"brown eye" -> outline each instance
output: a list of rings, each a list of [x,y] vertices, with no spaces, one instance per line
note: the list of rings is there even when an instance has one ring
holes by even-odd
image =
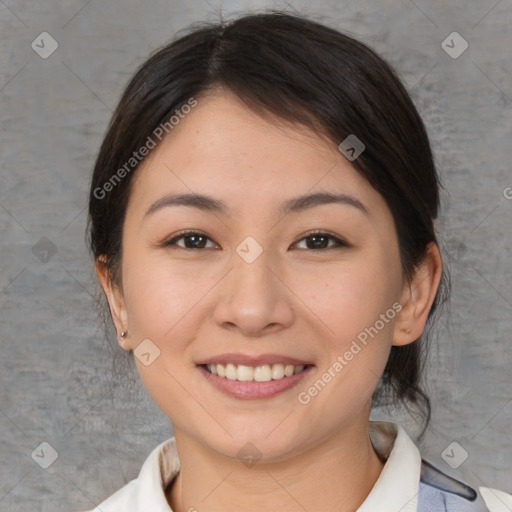
[[[348,247],[348,244],[338,238],[331,235],[327,233],[319,232],[315,232],[301,239],[298,243],[302,242],[303,240],[307,240],[305,249],[328,249],[338,247]],[[335,244],[328,245],[332,240]]]
[[[164,242],[163,245],[165,247],[174,246],[178,246],[187,249],[198,249],[209,248],[206,245],[208,240],[212,240],[205,234],[200,232],[194,231],[186,231],[168,241]],[[182,244],[176,243],[181,240],[185,242]]]

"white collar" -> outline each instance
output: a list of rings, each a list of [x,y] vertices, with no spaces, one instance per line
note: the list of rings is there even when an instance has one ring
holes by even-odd
[[[421,458],[418,450],[403,428],[394,423],[378,421],[370,421],[370,437],[375,449],[386,461],[382,472],[369,495],[357,512],[395,512],[399,509],[403,512],[417,512],[417,498],[420,476]],[[147,510],[154,512],[171,512],[165,496],[165,489],[169,483],[179,472],[180,465],[175,438],[170,438],[155,448],[144,463],[137,479],[131,481],[99,506],[99,510],[106,512],[123,509],[128,512]]]
[[[370,421],[370,436],[375,449],[380,456],[387,459],[378,480],[365,500],[357,510],[357,512],[394,512],[398,511],[405,512],[416,512],[418,503],[418,492],[421,468],[421,456],[418,449],[402,427],[395,423],[378,421]]]

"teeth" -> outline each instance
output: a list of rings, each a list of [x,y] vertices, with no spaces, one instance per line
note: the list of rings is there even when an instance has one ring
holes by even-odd
[[[235,365],[230,363],[229,362],[226,366],[226,370],[225,375],[227,379],[232,380],[237,380],[237,369]]]
[[[286,365],[284,368],[284,372],[285,376],[289,377],[293,375],[294,373],[294,366],[292,365]]]
[[[248,366],[239,365],[236,369],[236,377],[238,381],[252,381],[253,379],[254,373],[255,373],[253,368]]]
[[[271,370],[271,376],[273,380],[279,379],[284,377],[284,366],[281,364],[273,364]]]
[[[290,365],[276,364],[270,365],[266,364],[261,366],[253,367],[242,365],[236,365],[229,363],[225,365],[221,364],[211,364],[207,365],[208,370],[214,375],[231,380],[235,380],[249,382],[253,381],[260,382],[267,382],[280,379],[294,375],[303,371],[305,367],[304,365]]]
[[[267,382],[272,380],[272,378],[271,369],[269,365],[261,365],[263,366],[259,366],[254,369],[254,380],[258,382]]]

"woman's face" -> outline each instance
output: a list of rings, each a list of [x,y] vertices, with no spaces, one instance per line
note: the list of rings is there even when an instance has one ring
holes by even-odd
[[[396,317],[406,284],[403,280],[394,221],[384,199],[356,172],[334,144],[326,142],[313,133],[262,119],[227,92],[200,97],[197,106],[178,123],[137,171],[126,214],[122,244],[122,294],[117,297],[141,378],[151,397],[172,422],[176,433],[233,458],[250,441],[265,460],[278,460],[294,455],[355,424],[362,425],[368,421],[371,397],[384,368],[393,341]],[[228,378],[212,375],[204,364],[211,363],[216,372],[229,363]],[[169,198],[183,194],[206,196],[184,204]],[[340,201],[327,201],[321,193],[343,196]],[[200,233],[182,238],[184,229]]]

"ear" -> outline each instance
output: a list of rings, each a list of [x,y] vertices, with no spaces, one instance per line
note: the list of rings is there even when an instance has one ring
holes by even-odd
[[[442,261],[440,252],[438,246],[434,242],[430,242],[427,247],[425,258],[420,266],[415,273],[411,282],[405,283],[400,301],[402,308],[399,313],[394,328],[393,345],[400,346],[409,344],[418,339],[423,332],[428,318],[428,315],[436,295],[442,276]]]
[[[111,315],[116,330],[119,343],[124,350],[132,350],[131,344],[127,338],[121,338],[121,333],[128,330],[127,314],[122,291],[117,285],[113,283],[106,263],[106,259],[103,255],[96,259],[95,266],[96,274],[99,282],[108,301]]]

